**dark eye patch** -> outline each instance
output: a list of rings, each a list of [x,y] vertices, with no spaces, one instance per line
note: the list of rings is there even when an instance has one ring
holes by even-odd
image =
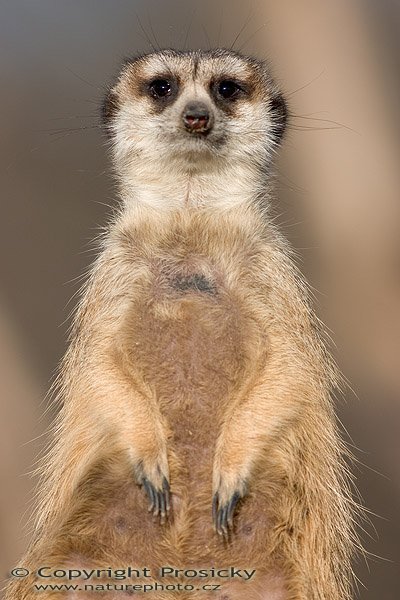
[[[236,102],[242,99],[249,98],[251,91],[247,83],[235,79],[228,76],[224,76],[210,82],[210,92],[217,106],[229,114],[233,113]]]
[[[217,87],[217,91],[220,96],[226,100],[232,100],[238,96],[243,91],[241,86],[235,81],[231,80],[223,80],[218,83]]]
[[[149,86],[150,92],[154,99],[158,99],[166,97],[170,95],[172,90],[172,86],[170,81],[166,79],[156,79],[151,82]]]
[[[178,79],[169,73],[163,74],[162,73],[158,75],[142,82],[140,88],[141,94],[148,97],[152,100],[155,111],[162,111],[167,106],[173,103],[179,94],[179,83]]]

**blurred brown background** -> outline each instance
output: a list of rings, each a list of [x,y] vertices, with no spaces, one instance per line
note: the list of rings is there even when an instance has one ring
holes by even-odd
[[[0,246],[1,278],[0,312],[1,354],[0,566],[2,578],[19,559],[30,536],[26,524],[34,480],[29,474],[46,439],[44,434],[52,415],[46,412],[44,398],[52,375],[65,349],[69,312],[74,306],[79,279],[93,258],[91,242],[116,200],[104,140],[97,121],[105,84],[111,81],[124,57],[159,46],[190,48],[224,45],[269,58],[276,76],[287,94],[293,116],[282,154],[277,212],[282,226],[298,252],[300,265],[315,290],[316,309],[331,331],[337,358],[355,393],[349,390],[337,409],[359,462],[353,469],[365,504],[373,514],[363,539],[371,558],[356,565],[362,584],[358,596],[366,600],[398,599],[400,516],[399,418],[400,414],[399,313],[400,285],[399,187],[400,6],[396,1],[292,0],[242,2],[217,0],[202,2],[99,0],[12,0],[0,2],[1,135],[0,140],[0,165],[2,198]]]

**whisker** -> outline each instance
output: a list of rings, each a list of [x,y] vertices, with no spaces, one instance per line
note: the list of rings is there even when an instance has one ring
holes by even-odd
[[[339,126],[339,128],[343,128],[353,132],[359,135],[361,135],[362,134],[358,131],[342,123],[329,119],[323,119],[315,117],[302,115],[291,114],[291,118],[297,118],[307,120],[317,121],[327,123],[333,124]]]
[[[72,128],[67,128],[55,129],[43,130],[42,133],[45,133],[51,136],[54,135],[59,135],[63,133],[69,134],[76,133],[80,131],[94,129],[102,129],[102,125],[89,125],[80,127]]]
[[[138,13],[135,10],[135,14],[141,30],[142,30],[143,33],[147,42],[155,53],[157,50],[153,43],[152,42],[150,37],[145,29],[141,20]]]
[[[241,46],[239,49],[239,53],[240,51],[241,53],[246,46],[259,32],[267,27],[267,23],[264,23],[251,34]]]
[[[222,29],[223,18],[224,6],[222,3],[221,8],[220,21],[219,26],[217,40],[217,47],[221,46],[220,45]]]
[[[81,81],[85,83],[91,87],[99,91],[102,91],[102,88],[88,81],[68,67],[65,67],[65,69],[71,73],[74,76]]]
[[[203,23],[202,25],[201,25],[204,36],[206,40],[208,50],[211,50],[212,48],[210,38],[206,29]]]
[[[324,127],[315,127],[307,126],[295,125],[291,124],[293,125],[288,125],[288,130],[301,131],[322,131],[339,130],[344,129],[340,126]]]
[[[250,7],[247,19],[246,20],[239,31],[230,47],[230,50],[233,50],[235,45],[239,39],[242,34],[245,30],[253,17],[252,11],[252,7]]]
[[[187,29],[183,47],[184,50],[186,50],[190,31],[193,24],[195,13],[196,15],[196,7],[194,7],[192,13]]]
[[[156,46],[159,51],[161,51],[161,47],[155,34],[152,23],[150,17],[149,11],[147,11],[147,16],[148,22],[150,29],[150,31],[152,35],[155,42]]]
[[[311,80],[305,84],[291,92],[287,93],[286,96],[288,98],[301,91],[311,85],[316,81],[325,73],[325,69],[323,69],[320,73]]]

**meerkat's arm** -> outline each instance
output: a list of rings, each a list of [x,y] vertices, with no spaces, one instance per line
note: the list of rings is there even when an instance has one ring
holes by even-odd
[[[271,267],[264,268],[270,281],[274,282],[285,272],[286,291],[277,293],[272,285],[269,298],[253,308],[253,313],[259,315],[265,331],[264,349],[260,348],[255,351],[252,361],[252,374],[247,383],[231,401],[216,445],[213,472],[213,515],[215,527],[220,534],[225,534],[232,525],[233,514],[237,503],[251,485],[252,474],[259,461],[272,445],[279,445],[279,435],[299,419],[307,415],[321,400],[322,388],[327,385],[328,375],[321,389],[320,382],[323,363],[320,346],[313,332],[312,321],[313,317],[308,307],[306,299],[301,297],[293,269],[284,258],[278,261],[280,272],[274,270],[275,256],[271,254]],[[274,307],[274,315],[270,311],[270,306]],[[308,344],[304,344],[304,339],[308,339]]]
[[[109,431],[118,450],[127,457],[132,466],[132,474],[144,488],[149,497],[151,507],[156,515],[160,513],[162,521],[169,508],[169,473],[167,455],[167,443],[165,429],[159,407],[150,388],[136,378],[133,371],[126,372],[123,363],[123,357],[112,357],[113,350],[106,348],[103,354],[99,356],[99,363],[92,365],[90,376],[90,401],[91,411],[96,411],[97,419],[102,420],[101,427]]]
[[[66,479],[65,493],[55,493],[65,502],[96,460],[109,451],[110,442],[132,468],[132,475],[147,493],[154,514],[160,514],[162,521],[169,508],[169,474],[167,456],[167,437],[162,416],[152,390],[144,382],[127,356],[126,343],[124,329],[125,319],[131,308],[135,292],[135,284],[141,276],[130,262],[118,261],[104,253],[94,270],[77,314],[72,342],[62,369],[63,381],[60,392],[63,400],[57,443],[54,452],[54,460],[48,460],[54,470],[56,464],[60,473],[56,486],[59,490]],[[64,512],[56,500],[54,506],[57,513]],[[49,472],[49,478],[54,481],[54,474]],[[71,465],[70,469],[65,469],[66,464]]]
[[[297,417],[307,401],[307,397],[311,392],[304,381],[299,380],[299,369],[289,364],[290,357],[282,350],[272,348],[272,352],[264,368],[247,389],[242,391],[239,397],[233,400],[225,419],[217,442],[213,468],[214,518],[216,528],[219,533],[226,533],[228,527],[232,525],[233,512],[239,499],[245,495],[256,463],[268,449],[279,433]]]

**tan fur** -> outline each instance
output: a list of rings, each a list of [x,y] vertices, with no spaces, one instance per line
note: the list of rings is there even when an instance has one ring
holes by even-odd
[[[63,404],[55,429],[55,442],[44,463],[35,539],[22,564],[33,571],[40,566],[94,568],[173,565],[179,568],[239,567],[257,570],[252,581],[223,580],[220,592],[152,593],[150,598],[196,598],[224,600],[345,600],[351,598],[352,504],[330,397],[339,377],[325,349],[321,329],[311,309],[305,286],[291,259],[289,248],[259,204],[260,190],[265,191],[274,146],[268,102],[277,91],[263,65],[229,52],[176,54],[169,52],[143,57],[126,67],[111,94],[114,110],[111,125],[116,170],[121,182],[122,209],[111,225],[85,290],[76,317],[69,349],[61,367],[58,392]],[[176,124],[186,98],[201,96],[210,103],[208,81],[220,73],[225,77],[247,78],[253,92],[227,116],[213,107],[220,127],[231,129],[220,150],[183,140]],[[155,117],[149,100],[140,96],[140,82],[165,71],[178,73],[184,90],[173,105]],[[171,483],[171,518],[164,524],[147,512],[147,497],[133,476],[138,463],[156,486],[161,487],[164,476]],[[234,517],[234,527],[226,540],[214,531],[211,516],[212,497],[217,492],[223,503],[237,490],[243,495]],[[7,600],[33,600],[33,576],[9,585]],[[209,287],[204,291],[178,288],[181,279],[201,275]],[[65,594],[41,592],[40,598],[60,598]],[[167,127],[175,141],[163,146]],[[108,592],[107,598],[125,598],[124,592]],[[71,593],[70,598],[93,597],[89,594]]]

